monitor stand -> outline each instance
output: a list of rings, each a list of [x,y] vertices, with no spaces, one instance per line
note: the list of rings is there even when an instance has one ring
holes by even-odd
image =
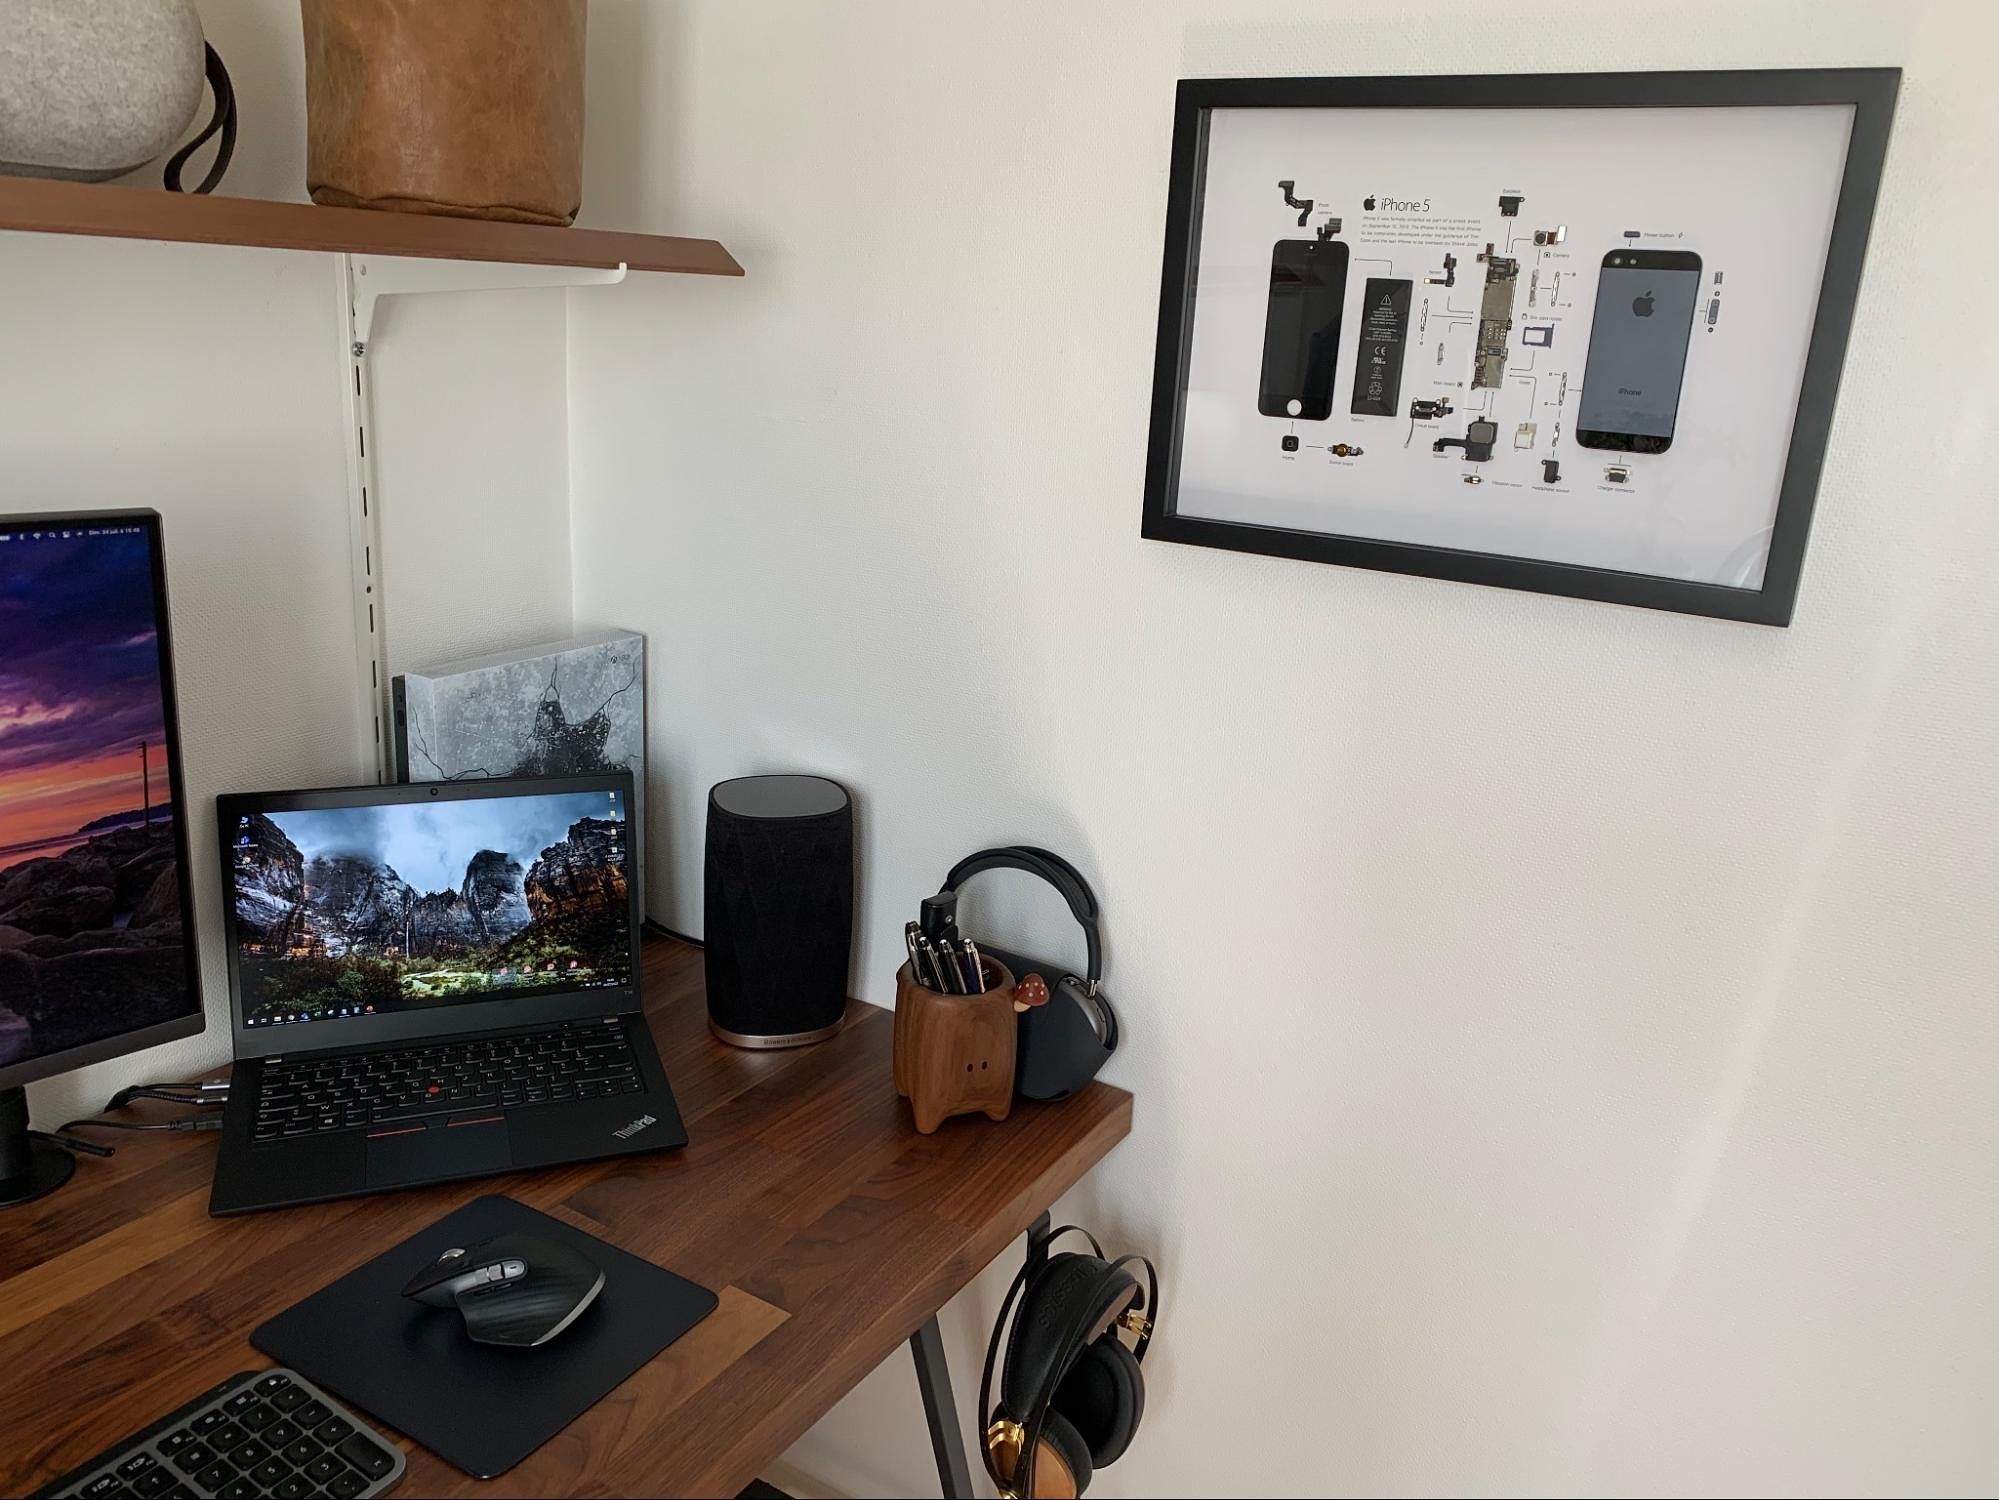
[[[76,1166],[72,1153],[51,1142],[31,1136],[28,1130],[29,1116],[24,1088],[15,1087],[0,1090],[0,1210],[32,1201],[53,1192],[69,1180]]]

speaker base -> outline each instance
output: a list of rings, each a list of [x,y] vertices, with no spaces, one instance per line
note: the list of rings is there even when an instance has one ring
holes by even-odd
[[[711,1016],[708,1027],[715,1037],[731,1046],[751,1050],[780,1050],[812,1044],[829,1039],[838,1034],[844,1024],[844,1016],[830,1025],[809,1031],[775,1035],[752,1035],[733,1032],[721,1027]]]

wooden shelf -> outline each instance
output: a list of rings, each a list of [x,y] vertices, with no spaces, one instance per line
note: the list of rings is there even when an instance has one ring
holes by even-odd
[[[312,204],[171,193],[163,190],[0,176],[0,230],[84,235],[190,243],[230,244],[278,249],[521,264],[732,276],[743,275],[742,267],[720,243],[712,240],[329,207]]]

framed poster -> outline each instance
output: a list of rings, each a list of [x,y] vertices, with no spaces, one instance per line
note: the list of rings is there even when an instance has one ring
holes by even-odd
[[[1458,77],[1183,80],[1178,89],[1143,521],[1145,537],[1781,625],[1790,622],[1899,81],[1897,69]]]

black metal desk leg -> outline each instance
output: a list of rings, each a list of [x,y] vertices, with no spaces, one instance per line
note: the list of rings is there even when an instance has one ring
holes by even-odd
[[[939,1325],[934,1314],[911,1336],[910,1345],[930,1435],[938,1467],[942,1492],[947,1500],[971,1500],[973,1493],[969,1462],[957,1416]]]

